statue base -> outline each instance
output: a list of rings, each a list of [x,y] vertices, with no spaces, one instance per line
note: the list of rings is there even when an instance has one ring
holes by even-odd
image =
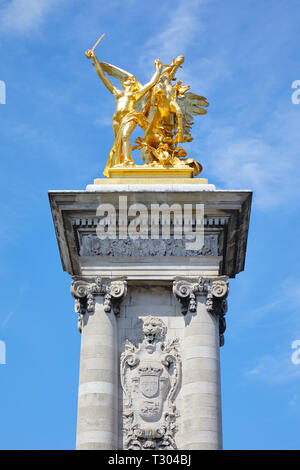
[[[169,179],[172,178],[193,178],[193,168],[188,167],[176,168],[170,168],[152,167],[143,165],[131,167],[119,167],[109,168],[108,173],[110,178],[125,178],[132,177],[130,178],[150,177],[155,176],[153,177],[160,178],[165,177]]]
[[[136,184],[158,183],[163,184],[163,183],[198,184],[207,184],[208,180],[205,178],[193,178],[193,169],[188,167],[176,168],[168,168],[148,167],[144,165],[129,167],[115,167],[108,170],[109,176],[108,178],[98,178],[94,180],[94,185],[103,184],[116,184],[120,183],[129,184],[131,183]]]

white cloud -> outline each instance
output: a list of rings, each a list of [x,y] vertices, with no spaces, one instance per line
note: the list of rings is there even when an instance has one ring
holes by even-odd
[[[2,328],[4,328],[7,324],[11,318],[14,314],[15,313],[15,309],[13,310],[11,310],[5,317],[2,322]]]
[[[142,65],[143,64],[147,63],[155,58],[159,58],[163,61],[170,61],[172,58],[183,54],[192,41],[196,33],[199,34],[204,30],[204,26],[200,18],[199,11],[199,7],[204,3],[203,0],[181,0],[175,9],[170,11],[170,15],[166,14],[162,26],[165,22],[165,25],[160,32],[149,39],[143,46],[144,53],[141,58]]]
[[[300,169],[299,160],[300,136],[299,132],[300,118],[299,106],[291,106],[290,97],[284,96],[285,101],[271,93],[273,88],[269,78],[264,86],[260,85],[258,91],[256,83],[250,84],[243,94],[241,90],[231,99],[227,98],[228,110],[225,114],[226,118],[210,120],[210,113],[198,124],[202,134],[197,136],[198,118],[193,130],[195,140],[190,149],[194,154],[199,153],[199,148],[203,147],[208,160],[203,169],[226,188],[235,189],[254,189],[254,205],[265,211],[272,209],[294,207],[300,203]],[[155,57],[159,57],[165,64],[178,54],[183,54],[197,43],[201,44],[201,37],[205,38],[207,14],[210,5],[204,0],[180,0],[169,13],[162,17],[161,30],[145,42],[140,64],[146,70]],[[194,92],[207,96],[208,100],[220,91],[220,84],[229,80],[224,88],[231,91],[232,73],[239,63],[221,48],[212,50],[208,58],[200,46],[199,56],[195,62],[187,61],[178,75],[183,82],[189,84]],[[251,51],[252,41],[243,48],[243,54],[247,57],[247,47]],[[261,61],[259,52],[257,61]]]
[[[245,375],[250,379],[254,379],[261,380],[267,382],[271,384],[280,384],[292,381],[300,377],[300,365],[294,365],[291,360],[292,349],[290,354],[283,357],[276,357],[269,355],[263,356],[258,363],[254,368],[246,372]]]
[[[9,1],[5,1],[3,6],[0,9],[0,31],[9,32],[14,32],[23,33],[29,31],[29,32],[39,27],[43,22],[46,16],[54,6],[58,6],[58,0],[13,0]]]
[[[8,323],[12,317],[16,312],[20,310],[19,308],[21,304],[24,300],[24,295],[25,297],[27,290],[28,292],[28,284],[26,280],[25,283],[20,286],[15,294],[15,296],[13,300],[14,306],[4,317],[2,321],[2,328],[5,328]]]
[[[286,300],[287,298],[291,304],[299,308],[300,302],[300,280],[292,277],[289,277],[283,282],[281,286],[282,290],[285,294]]]
[[[293,209],[300,202],[300,187],[298,183],[300,176],[300,168],[299,164],[300,154],[300,137],[299,133],[300,115],[299,110],[292,109],[278,113],[276,108],[266,119],[257,131],[253,132],[243,123],[239,126],[237,121],[237,127],[229,126],[222,122],[212,124],[204,143],[210,154],[210,160],[206,168],[222,182],[226,188],[235,189],[254,189],[254,203],[263,210],[273,209],[279,207]]]
[[[231,326],[231,334],[236,338],[241,338],[243,330],[255,329],[261,333],[265,331],[265,338],[273,337],[273,342],[283,338],[287,338],[292,335],[300,339],[299,305],[300,307],[300,279],[292,277],[288,277],[279,284],[272,286],[266,302],[256,308],[254,306],[246,310],[244,315],[239,315],[239,311],[235,310],[234,315],[234,320]],[[269,327],[271,321],[272,328]]]
[[[295,410],[300,410],[300,398],[298,393],[294,393],[289,403],[290,406]]]
[[[215,51],[213,55],[207,56],[203,49],[206,39],[205,35],[209,28],[207,16],[207,12],[211,9],[214,0],[179,0],[172,10],[170,8],[166,14],[161,6],[161,15],[163,19],[159,25],[161,29],[158,33],[153,35],[143,44],[141,57],[139,62],[142,69],[146,71],[155,58],[159,58],[165,64],[169,63],[175,56],[189,54],[189,59],[184,63],[183,68],[178,71],[178,76],[184,83],[189,84],[194,91],[200,94],[207,94],[221,78],[228,77],[231,73],[230,65],[224,56],[224,52],[222,48]]]
[[[194,154],[199,153],[199,148],[203,147],[208,159],[203,169],[228,189],[254,189],[254,205],[265,211],[280,208],[293,208],[300,203],[300,186],[298,182],[300,178],[300,136],[299,132],[300,118],[300,108],[291,104],[290,95],[283,94],[284,100],[279,96],[273,95],[274,86],[278,86],[278,82],[273,83],[268,72],[264,81],[249,83],[244,93],[240,88],[231,98],[225,97],[228,108],[223,119],[216,120],[216,113],[213,122],[210,118],[210,107],[206,118],[198,124],[202,134],[197,136],[197,121],[193,130],[195,140],[191,147]],[[223,47],[210,49],[209,58],[206,51],[201,48],[206,33],[210,28],[207,16],[211,4],[202,0],[180,0],[168,14],[164,16],[159,33],[148,39],[143,46],[144,53],[141,59],[141,65],[146,69],[154,58],[158,57],[165,63],[179,54],[183,54],[197,42],[200,46],[196,61],[187,61],[178,75],[183,82],[189,84],[194,92],[207,96],[209,103],[216,92],[219,93],[221,85],[232,93],[232,85],[236,71],[240,67],[241,60],[246,61],[253,48],[252,37],[242,48],[237,57],[227,54]],[[259,66],[266,52],[265,47],[262,53],[259,49],[254,57]]]
[[[112,119],[111,115],[104,115],[104,116],[97,118],[94,120],[94,124],[98,127],[112,127]]]

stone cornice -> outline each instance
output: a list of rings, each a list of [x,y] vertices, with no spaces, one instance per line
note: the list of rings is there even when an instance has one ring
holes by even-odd
[[[205,234],[219,235],[218,254],[222,259],[218,260],[218,273],[232,278],[244,268],[252,192],[248,191],[230,191],[226,190],[204,191],[195,184],[193,189],[189,190],[183,185],[175,188],[171,184],[167,192],[164,184],[154,185],[150,184],[146,185],[122,185],[124,194],[128,199],[128,206],[139,202],[149,207],[154,202],[165,203],[196,204],[200,201],[205,207],[205,217],[204,224]],[[86,238],[95,228],[97,221],[97,207],[103,202],[112,204],[118,208],[120,191],[110,185],[99,185],[97,192],[85,191],[49,191],[49,197],[63,268],[72,275],[80,276],[86,273],[83,253],[86,248],[82,249],[82,238]],[[102,252],[102,247],[98,248],[92,239],[91,246],[87,247],[88,256],[105,256]],[[117,261],[113,266],[117,270],[120,266]],[[143,266],[143,261],[138,260],[136,265]],[[137,260],[130,258],[130,264]],[[154,274],[156,279],[160,272]],[[209,251],[208,256],[214,256]],[[122,268],[125,268],[121,260]],[[170,257],[172,263],[174,258]],[[200,258],[197,255],[194,259]],[[183,276],[187,276],[184,271]]]
[[[226,276],[222,276],[215,278],[205,278],[201,277],[196,280],[188,279],[178,279],[173,282],[173,293],[180,302],[181,304],[181,311],[184,316],[188,311],[195,312],[197,308],[197,296],[202,296],[206,297],[205,304],[208,312],[216,316],[218,316],[219,320],[220,346],[223,346],[224,342],[224,334],[226,327],[226,322],[224,317],[227,311],[227,302],[226,298],[228,294],[228,282]]]
[[[98,276],[92,279],[73,278],[74,279],[71,285],[71,293],[75,300],[75,312],[79,314],[78,324],[78,328],[81,333],[82,329],[82,325],[83,315],[87,312],[94,312],[95,306],[95,296],[104,296],[104,311],[109,313],[112,309],[115,314],[119,314],[120,308],[120,303],[124,296],[126,296],[127,290],[127,282],[123,279],[104,279]]]

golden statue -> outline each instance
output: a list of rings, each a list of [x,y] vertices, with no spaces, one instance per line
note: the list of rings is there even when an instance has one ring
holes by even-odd
[[[206,98],[189,92],[190,87],[182,85],[181,80],[174,84],[176,71],[181,67],[184,61],[184,56],[179,56],[168,65],[163,65],[157,58],[154,63],[156,70],[150,81],[143,86],[139,82],[135,76],[116,66],[103,62],[99,62],[94,50],[104,36],[103,34],[93,48],[85,52],[88,59],[92,59],[98,75],[106,87],[115,96],[116,106],[113,116],[112,124],[115,140],[104,171],[104,175],[109,177],[111,168],[137,168],[132,158],[131,151],[137,148],[141,149],[141,156],[145,164],[143,167],[163,169],[176,168],[189,168],[194,177],[202,171],[202,165],[191,158],[185,158],[188,153],[177,144],[193,141],[190,131],[193,121],[193,115],[206,114],[204,107],[208,106]],[[137,124],[144,130],[143,136],[136,139],[136,145],[131,149],[130,137]],[[122,90],[113,85],[107,75],[116,78],[123,86]]]

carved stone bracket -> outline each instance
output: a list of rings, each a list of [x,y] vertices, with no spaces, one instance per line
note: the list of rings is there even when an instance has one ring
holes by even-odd
[[[197,280],[183,279],[175,280],[173,284],[173,292],[176,298],[180,301],[182,314],[185,315],[188,311],[195,312],[196,310],[196,296],[199,295],[206,296],[206,306],[208,312],[219,317],[220,346],[224,346],[224,334],[226,327],[225,315],[227,311],[227,302],[226,298],[228,294],[228,284],[226,276],[215,279],[203,278],[202,277]]]
[[[197,279],[199,280],[191,280],[185,279],[175,280],[173,284],[173,293],[178,300],[180,301],[181,305],[181,311],[184,316],[188,311],[192,312],[196,311],[196,295],[206,295],[208,288],[209,281],[202,278]]]
[[[226,329],[226,322],[225,315],[227,311],[227,300],[226,300],[229,290],[228,284],[227,280],[214,280],[209,287],[207,295],[206,302],[207,311],[219,317],[219,326],[220,346],[224,346],[224,333]]]
[[[78,324],[78,328],[81,333],[82,327],[83,315],[87,312],[93,312],[95,307],[95,296],[104,296],[104,311],[109,313],[112,309],[115,314],[119,314],[120,310],[120,303],[123,297],[126,296],[127,290],[127,282],[124,280],[106,280],[99,277],[92,280],[83,280],[85,279],[74,280],[71,285],[71,293],[75,300],[75,312],[79,315]]]

